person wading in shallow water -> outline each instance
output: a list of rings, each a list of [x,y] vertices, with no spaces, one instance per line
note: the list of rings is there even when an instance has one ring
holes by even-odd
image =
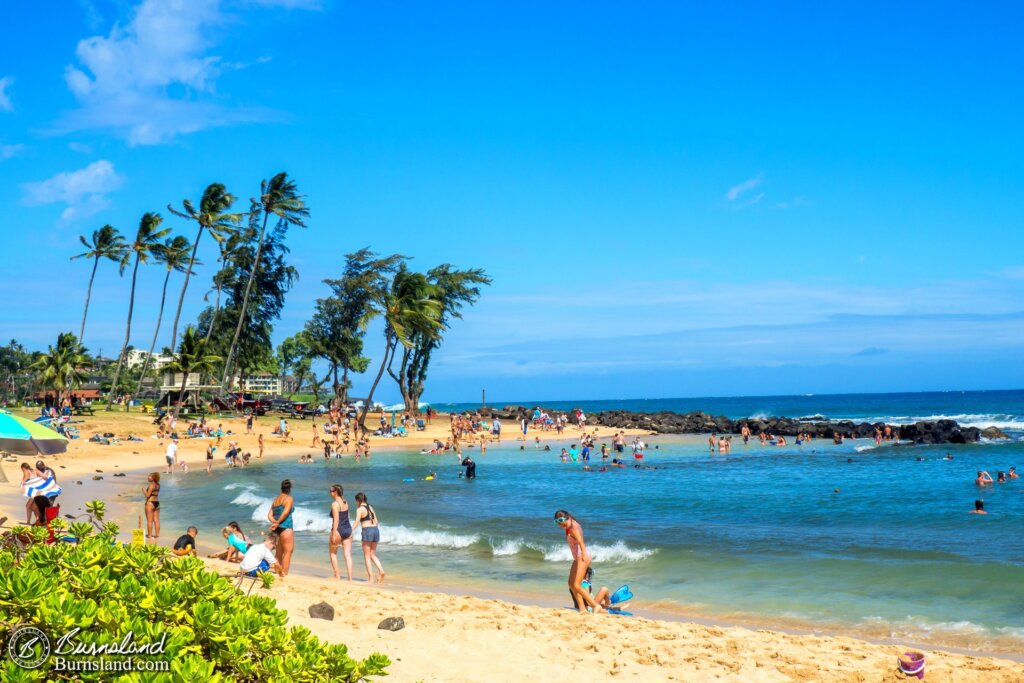
[[[554,522],[565,531],[567,541],[573,560],[568,579],[568,583],[576,608],[580,611],[591,610],[599,613],[602,609],[587,590],[581,585],[591,564],[591,558],[586,548],[581,525],[571,514],[564,510],[559,510],[554,513]]]

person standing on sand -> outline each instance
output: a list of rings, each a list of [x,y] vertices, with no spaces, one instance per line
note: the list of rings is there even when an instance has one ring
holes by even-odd
[[[262,433],[258,437],[258,457],[263,459],[264,449],[264,441]]]
[[[178,443],[177,438],[173,437],[167,447],[165,456],[167,468],[166,473],[171,474],[177,459]]]
[[[294,510],[294,501],[291,495],[292,483],[288,478],[281,482],[281,492],[274,500],[266,518],[271,522],[271,531],[276,533],[279,537],[276,547],[276,556],[281,569],[281,576],[287,575],[294,546],[293,514]]]
[[[348,581],[352,582],[353,566],[351,552],[353,530],[351,524],[349,516],[349,506],[343,496],[343,487],[339,484],[334,484],[330,490],[332,501],[330,508],[330,513],[332,520],[332,527],[329,538],[329,552],[332,569],[336,579],[341,579],[336,555],[339,546],[343,549]]]
[[[385,572],[376,552],[380,540],[379,521],[372,506],[368,502],[366,495],[362,492],[358,492],[355,498],[358,504],[355,524],[361,527],[361,541],[369,583],[374,583],[373,566],[375,565],[380,573],[376,583],[383,583]]]
[[[587,590],[582,587],[582,583],[591,565],[591,558],[586,548],[581,525],[571,514],[564,510],[559,510],[554,513],[554,522],[565,531],[566,538],[573,560],[568,579],[568,585],[576,607],[579,611],[592,610],[599,613],[602,609]]]
[[[158,498],[160,489],[160,472],[152,472],[147,479],[147,485],[143,490],[145,500],[144,509],[147,522],[146,535],[147,538],[158,538],[160,530],[159,505],[160,505]]]

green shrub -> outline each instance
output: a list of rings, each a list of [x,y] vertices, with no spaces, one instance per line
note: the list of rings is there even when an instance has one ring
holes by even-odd
[[[168,660],[170,671],[121,673],[55,670],[53,656],[38,669],[24,670],[4,654],[0,680],[7,682],[54,680],[182,681],[276,681],[293,683],[328,681],[355,682],[386,674],[389,658],[376,653],[361,661],[350,658],[345,645],[323,643],[302,626],[286,627],[288,617],[272,598],[258,595],[247,596],[234,588],[232,581],[208,570],[198,558],[174,558],[165,549],[151,545],[133,546],[116,543],[116,527],[102,522],[103,504],[95,500],[86,507],[91,521],[60,525],[79,537],[79,543],[41,544],[46,529],[15,528],[0,544],[0,641],[5,647],[12,633],[21,626],[35,626],[48,635],[52,643],[75,627],[82,629],[75,639],[81,643],[118,644],[130,631],[139,645],[164,640],[164,653],[139,656],[149,660]]]

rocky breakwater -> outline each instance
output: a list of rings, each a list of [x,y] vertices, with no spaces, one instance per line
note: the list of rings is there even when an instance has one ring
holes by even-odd
[[[656,434],[739,434],[746,424],[754,437],[762,433],[787,436],[806,434],[816,438],[832,438],[837,431],[846,438],[873,438],[877,429],[884,429],[887,423],[876,423],[845,421],[811,421],[782,417],[750,418],[733,419],[699,412],[681,413],[668,412],[646,413],[613,410],[588,415],[588,424],[621,429],[644,429]],[[937,420],[890,426],[899,440],[923,444],[959,444],[978,442],[982,432],[976,427],[962,427],[954,420]],[[481,415],[517,422],[522,418],[531,419],[534,409],[523,406],[506,406],[502,408],[480,408]],[[553,416],[562,411],[546,410]]]

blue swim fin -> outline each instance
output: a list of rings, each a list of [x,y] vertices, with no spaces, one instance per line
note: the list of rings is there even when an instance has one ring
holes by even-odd
[[[633,598],[633,594],[627,584],[620,587],[610,598],[610,602],[613,606],[618,603],[631,600]]]

